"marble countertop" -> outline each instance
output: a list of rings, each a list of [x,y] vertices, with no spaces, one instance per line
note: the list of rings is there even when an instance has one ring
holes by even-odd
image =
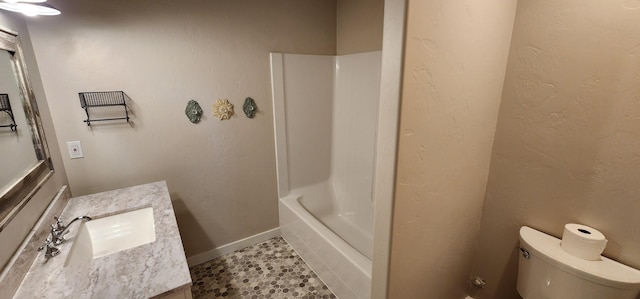
[[[94,219],[140,208],[153,207],[156,235],[156,241],[151,243],[95,259],[86,264],[66,267],[64,265],[75,237],[80,227],[79,223],[74,223],[66,237],[68,241],[58,247],[61,253],[47,261],[44,257],[44,249],[37,257],[13,298],[149,298],[191,285],[191,279],[175,216],[166,183],[164,181],[72,198],[65,208],[61,216],[65,224],[77,216],[88,215]]]

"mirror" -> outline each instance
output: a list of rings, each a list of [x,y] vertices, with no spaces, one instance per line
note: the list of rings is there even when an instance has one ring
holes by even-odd
[[[30,83],[17,33],[0,27],[0,232],[9,221],[21,210],[36,192],[53,173],[53,169],[34,95]]]
[[[15,181],[29,169],[37,163],[37,158],[33,149],[33,144],[27,124],[25,115],[22,109],[22,99],[18,85],[14,74],[15,74],[11,59],[11,54],[7,51],[0,51],[0,147],[2,154],[0,154],[0,165],[2,165],[2,172],[0,172],[0,186],[7,186]]]

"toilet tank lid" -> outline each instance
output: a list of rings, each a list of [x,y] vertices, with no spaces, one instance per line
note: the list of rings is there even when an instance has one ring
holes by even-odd
[[[562,270],[593,282],[612,287],[624,289],[636,289],[640,288],[640,271],[602,256],[600,261],[590,261],[579,258],[572,255],[563,250],[560,246],[560,239],[556,238],[526,226],[523,226],[520,230],[520,239],[521,247],[529,251],[529,253],[538,257],[552,265]]]

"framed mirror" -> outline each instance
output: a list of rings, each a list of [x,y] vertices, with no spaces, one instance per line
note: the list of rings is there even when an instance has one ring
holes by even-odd
[[[53,167],[47,145],[35,97],[30,82],[17,33],[4,28],[0,28],[0,232],[29,201],[40,188],[53,174]]]

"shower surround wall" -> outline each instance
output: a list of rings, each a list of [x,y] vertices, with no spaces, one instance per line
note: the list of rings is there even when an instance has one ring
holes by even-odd
[[[326,56],[283,54],[272,54],[272,71],[278,179],[278,189],[280,200],[280,224],[283,235],[338,296],[367,298],[370,291],[373,218],[373,203],[372,199],[374,164],[379,97],[379,87],[381,51],[339,56]]]

